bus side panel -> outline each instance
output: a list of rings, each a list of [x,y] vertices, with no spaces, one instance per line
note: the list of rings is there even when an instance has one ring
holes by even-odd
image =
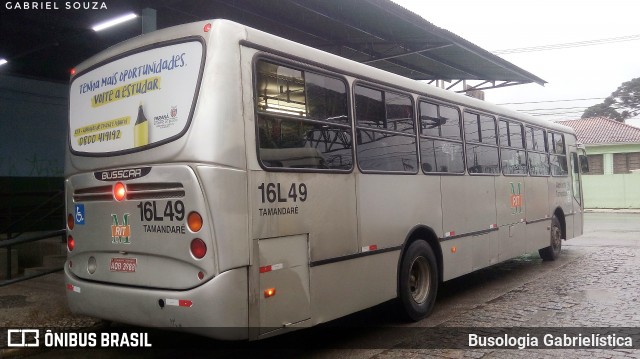
[[[250,215],[252,219],[252,239],[260,239],[309,233],[310,261],[324,260],[353,254],[358,252],[356,240],[355,182],[352,175],[343,174],[293,173],[279,172],[252,171],[249,186]]]
[[[316,324],[329,321],[373,306],[396,297],[397,269],[400,251],[399,250],[312,267],[310,275],[311,281],[312,307],[312,323]]]
[[[573,215],[571,182],[569,176],[562,177],[551,177],[548,184],[549,204],[550,205],[549,212],[551,216],[557,208],[561,208],[564,214],[565,218],[557,218],[561,221],[566,221],[566,233],[571,236],[573,232],[573,226],[572,213]]]
[[[489,263],[494,262],[499,250],[497,236],[490,234],[471,236],[472,233],[488,230],[497,223],[495,201],[495,176],[448,176],[441,181],[442,195],[443,232],[440,237],[446,239],[443,243],[444,269],[443,281],[471,272],[475,263],[477,268],[482,267],[481,263]],[[450,245],[447,237],[464,236],[455,241],[457,250],[453,251],[445,248],[444,242]],[[470,258],[465,254],[477,246],[483,246],[486,250],[475,253]],[[471,186],[470,182],[475,182]]]
[[[259,280],[257,296],[259,300],[260,334],[284,328],[311,318],[309,286],[308,235],[303,235],[270,238],[257,241],[259,256]]]
[[[239,340],[248,338],[248,322],[247,273],[246,268],[238,268],[222,273],[202,285],[189,290],[182,291],[142,288],[107,284],[82,280],[70,273],[68,266],[65,266],[65,282],[74,290],[67,290],[68,303],[72,313],[88,315],[127,324],[160,327],[195,333],[223,340]],[[177,302],[181,299],[188,299],[190,306],[169,305],[169,299]]]
[[[525,211],[527,223],[526,229],[527,243],[527,251],[532,252],[550,245],[549,232],[547,228],[550,224],[551,214],[549,210],[548,177],[540,177],[530,176],[525,178],[525,188],[526,196],[523,201],[528,204],[525,207]]]
[[[500,256],[499,261],[503,261],[523,254],[527,252],[526,237],[525,208],[528,202],[524,198],[530,198],[525,191],[524,178],[517,176],[501,176],[496,178],[496,202],[498,217],[498,235],[500,239]]]
[[[218,167],[198,166],[197,171],[207,199],[209,211],[208,220],[212,221],[217,250],[218,271],[223,272],[230,269],[249,265],[249,239],[247,217],[247,177],[245,171]]]
[[[433,229],[437,232],[441,231],[441,220],[442,216],[441,207],[440,176],[368,174],[357,174],[358,204],[358,245],[360,249],[372,246],[381,249],[402,245],[411,229],[419,225],[425,225]]]

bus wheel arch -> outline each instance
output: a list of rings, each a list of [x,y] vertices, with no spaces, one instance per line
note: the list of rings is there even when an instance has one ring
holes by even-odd
[[[439,284],[442,280],[442,254],[437,237],[429,227],[418,227],[413,230],[404,243],[398,265],[397,288],[399,306],[406,318],[412,321],[417,321],[429,315],[434,306]]]
[[[566,224],[563,211],[558,208],[554,213],[551,219],[550,230],[550,242],[548,247],[543,248],[538,251],[541,258],[546,261],[553,261],[557,259],[560,254],[562,245],[562,239],[566,239]]]
[[[554,210],[554,215],[558,220],[560,224],[561,230],[561,235],[562,239],[566,240],[567,236],[567,231],[565,214],[561,208],[556,208],[555,212]]]

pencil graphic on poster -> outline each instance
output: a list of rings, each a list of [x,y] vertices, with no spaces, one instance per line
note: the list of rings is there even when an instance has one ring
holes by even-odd
[[[137,119],[134,125],[134,147],[138,147],[146,145],[149,143],[149,127],[147,118],[145,117],[142,105],[142,101],[139,106]]]

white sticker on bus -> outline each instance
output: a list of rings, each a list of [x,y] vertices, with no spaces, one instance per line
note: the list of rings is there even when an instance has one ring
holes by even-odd
[[[105,153],[132,149],[168,139],[181,133],[187,124],[191,110],[201,67],[203,48],[201,43],[196,41],[182,43],[159,47],[127,56],[116,60],[82,74],[72,81],[70,93],[70,136],[72,150],[91,153]]]

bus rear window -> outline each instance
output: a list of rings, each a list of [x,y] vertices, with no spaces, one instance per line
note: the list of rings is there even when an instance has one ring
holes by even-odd
[[[124,153],[147,148],[167,142],[179,137],[185,132],[189,123],[193,108],[203,61],[203,44],[197,40],[161,46],[120,57],[81,74],[72,80],[70,91],[70,146],[75,153],[102,154]]]

